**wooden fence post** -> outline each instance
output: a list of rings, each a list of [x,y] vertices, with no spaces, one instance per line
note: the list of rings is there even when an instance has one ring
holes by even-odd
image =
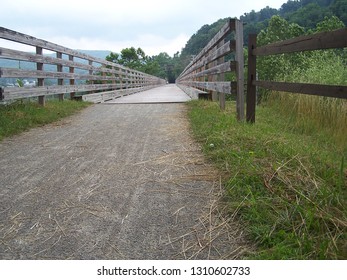
[[[57,67],[57,72],[61,73],[62,71],[63,73],[63,66],[58,64]],[[62,59],[62,53],[57,51],[56,56],[58,59]],[[63,79],[60,79],[60,77],[57,81],[59,86],[62,86],[63,84]],[[63,101],[64,99],[64,94],[60,94],[58,95],[59,97],[59,101]]]
[[[120,72],[119,77],[119,81],[121,93],[123,96],[123,91],[124,93],[123,88],[123,72],[122,68],[118,68],[119,70],[119,74]]]
[[[70,99],[72,100],[74,98],[75,94],[75,92],[71,92],[70,95]],[[73,75],[74,71],[74,67],[69,67],[69,73],[72,73]],[[70,79],[70,85],[75,85],[75,81],[74,79]],[[74,59],[73,55],[69,55],[69,60],[71,61],[75,60]]]
[[[88,62],[88,64],[91,68],[93,66],[93,61],[89,59]],[[90,69],[88,73],[90,74],[88,75],[93,75],[93,72],[95,72],[91,69]],[[89,80],[89,84],[92,85],[94,84],[94,81],[93,80]],[[95,93],[95,91],[91,91],[91,93]]]
[[[218,101],[218,92],[216,91],[211,91],[211,97],[212,101]],[[211,82],[216,82],[218,80],[217,75],[209,75],[208,77],[208,81]],[[217,50],[221,45],[221,43],[219,43],[210,51],[209,55],[210,55],[217,51]],[[213,67],[219,64],[218,63],[217,61],[214,61],[209,63],[208,69]]]
[[[256,81],[256,55],[253,54],[253,49],[257,48],[256,47],[257,35],[253,34],[249,34],[248,51],[248,71],[247,92],[247,97],[246,118],[247,122],[254,123],[255,121],[256,98],[256,87],[254,83],[252,82]]]
[[[235,33],[236,47],[236,51],[235,55],[237,68],[236,70],[237,82],[237,118],[240,122],[244,120],[244,66],[243,40],[243,24],[241,21],[237,20],[235,22]]]
[[[130,71],[129,70],[125,70],[126,81],[125,86],[125,90],[126,94],[128,94],[128,90],[130,82],[130,74],[129,76]]]
[[[38,99],[38,103],[43,106],[45,106],[45,96],[39,96]],[[43,50],[42,47],[36,47],[36,53],[37,55],[41,55],[43,54]],[[37,70],[39,71],[43,71],[43,63],[36,63],[37,65]],[[44,78],[38,78],[38,86],[44,86]]]
[[[112,79],[113,77],[112,83],[115,84],[116,84],[116,76],[115,72],[116,70],[114,66],[111,67],[112,71]]]
[[[108,81],[106,80],[107,76],[106,72],[104,71],[102,71],[102,84],[107,84]],[[106,64],[102,64],[101,68],[102,70],[106,69]]]
[[[226,100],[226,96],[224,92],[220,92],[219,91],[218,96],[219,101],[220,109],[224,111],[225,109]],[[217,75],[217,77],[216,81],[224,81],[225,77],[225,74],[223,73],[221,73]],[[219,65],[224,63],[225,62],[225,58],[223,55],[222,57],[218,59],[216,64]],[[224,39],[218,44],[218,48],[223,46],[225,42],[225,39]]]

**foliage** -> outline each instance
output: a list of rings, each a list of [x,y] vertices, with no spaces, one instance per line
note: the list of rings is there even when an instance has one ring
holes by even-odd
[[[327,28],[316,24],[327,18],[333,19],[332,15],[335,15],[335,19],[328,24],[335,25],[336,19],[341,23],[347,24],[347,0],[305,0],[295,1],[289,0],[280,7],[280,9],[274,9],[268,6],[257,12],[253,10],[239,17],[245,23],[244,30],[244,41],[246,45],[248,41],[248,34],[252,33],[261,34],[259,43],[264,44],[268,42],[290,38],[307,33],[325,30],[331,30],[332,26]],[[201,50],[215,35],[225,23],[228,18],[223,18],[211,24],[206,24],[199,29],[196,33],[192,35],[182,50],[171,57],[166,53],[161,53],[155,56],[150,57],[145,55],[144,51],[140,48],[136,49],[133,47],[123,49],[120,54],[114,53],[109,54],[106,59],[152,75],[167,79],[172,84],[179,75],[189,63],[194,55],[198,54]],[[305,67],[305,58],[298,54],[288,62],[285,56],[281,57],[282,61],[275,66],[271,61],[264,61],[267,78],[274,78],[275,73],[279,73],[278,70],[287,70],[300,64]],[[264,36],[264,31],[268,29],[269,32]]]
[[[123,49],[120,54],[111,52],[106,58],[106,60],[110,61],[150,74],[167,79],[170,83],[174,83],[176,79],[179,75],[189,63],[191,61],[192,55],[196,55],[206,44],[206,43],[212,39],[225,23],[227,19],[221,19],[211,25],[205,25],[195,34],[190,38],[182,52],[178,52],[171,58],[167,53],[163,52],[151,57],[145,55],[142,49],[138,48],[137,51],[134,47]]]
[[[140,69],[146,62],[147,57],[146,56],[144,52],[141,48],[136,49],[133,47],[129,47],[131,48],[126,48],[122,50],[120,55],[116,53],[111,52],[106,58],[106,60],[119,64],[123,65],[132,69]]]
[[[266,259],[346,259],[347,246],[346,169],[343,152],[327,130],[299,131],[282,112],[273,107],[258,107],[257,112],[257,124],[253,125],[237,122],[234,116],[236,103],[227,103],[227,111],[220,111],[217,103],[198,101],[194,101],[189,104],[189,115],[195,138],[202,144],[204,152],[219,169],[224,171],[223,182],[228,191],[226,199],[232,217],[236,217],[248,234],[249,240],[257,244],[256,251],[247,258]]]
[[[324,66],[324,64],[333,64],[338,62],[338,58],[344,56],[343,52],[329,51],[319,51],[315,52],[304,52],[292,54],[277,55],[258,58],[259,78],[263,80],[282,80],[288,78],[293,71],[299,71],[301,74],[312,66],[319,64],[320,66]],[[266,45],[275,42],[297,37],[301,35],[318,32],[330,31],[344,27],[344,23],[334,16],[330,17],[325,17],[323,21],[318,23],[315,29],[305,32],[305,29],[297,24],[289,22],[279,16],[275,16],[270,19],[268,28],[260,32],[257,39],[258,46]]]
[[[347,27],[347,0],[336,0],[331,4],[330,8],[333,14],[336,15]]]
[[[333,15],[338,18],[340,23],[347,25],[347,0],[305,0],[295,1],[289,0],[282,5],[280,9],[274,9],[268,6],[257,12],[253,10],[240,16],[240,19],[245,23],[244,30],[244,41],[247,46],[248,40],[248,35],[252,33],[257,34],[261,33],[269,27],[270,21],[272,25],[273,37],[277,36],[276,40],[289,38],[304,34],[313,30],[319,30],[319,27],[316,28],[316,24]],[[203,47],[207,44],[226,22],[227,18],[216,21],[212,24],[203,26],[194,34],[190,38],[175,61],[175,66],[178,71],[174,71],[176,77],[184,70],[185,66],[189,64],[193,56],[199,53]],[[276,23],[283,34],[276,33],[274,21],[270,19],[274,16],[279,16]],[[274,68],[269,73],[270,76],[275,72]],[[265,38],[270,42],[275,38]],[[303,61],[298,54],[297,59]],[[284,27],[290,28],[286,31]],[[280,65],[285,65],[285,61]],[[280,20],[281,18],[286,21]]]
[[[186,44],[181,53],[182,56],[186,56],[197,55],[205,46],[216,34],[222,27],[226,22],[229,18],[223,18],[225,19],[220,19],[216,22],[210,25],[206,24],[199,29],[195,34],[193,34]]]
[[[333,15],[337,17],[347,26],[347,0],[305,0],[295,1],[289,0],[283,4],[279,10],[273,9],[268,6],[258,12],[252,11],[239,17],[246,25],[244,29],[244,39],[247,44],[248,40],[248,34],[252,33],[257,34],[262,30],[268,27],[269,20],[275,15],[279,15],[285,19],[290,23],[295,23],[304,27],[306,31],[315,28],[316,24],[321,21],[327,16],[329,17]]]
[[[287,17],[287,19],[291,22],[295,22],[302,26],[304,26],[308,29],[314,28],[315,27],[317,22],[321,21],[327,16],[331,16],[332,12],[327,8],[321,6],[314,2],[306,5]]]
[[[17,79],[16,81],[18,85],[18,87],[24,87],[24,83],[22,79]]]
[[[120,54],[112,52],[106,57],[106,60],[140,71],[144,72],[148,74],[163,78],[167,80],[171,83],[175,82],[175,80],[178,75],[174,70],[177,59],[177,57],[171,58],[167,53],[163,52],[155,56],[150,57],[146,55],[144,51],[140,48],[136,49],[133,47],[122,49]]]
[[[315,32],[319,32],[332,31],[338,29],[344,28],[345,26],[345,25],[339,18],[335,16],[330,16],[332,17],[325,17],[323,21],[317,23],[316,27]]]
[[[347,85],[347,74],[346,61],[347,55],[346,50],[324,50],[282,55],[277,55],[258,58],[258,72],[260,80],[271,80],[291,82],[324,84],[341,85]],[[308,131],[313,130],[328,129],[333,137],[342,144],[346,141],[347,129],[345,124],[347,123],[347,104],[346,100],[304,95],[273,92],[260,90],[260,101],[267,99],[267,105],[273,106],[288,116],[298,129]],[[304,33],[304,29],[295,24],[291,24],[279,16],[274,16],[269,23],[269,27],[261,32],[258,37],[258,41],[259,45],[263,45],[277,41],[296,37]],[[338,29],[344,27],[344,23],[334,16],[332,17],[326,17],[322,22],[318,23],[316,29],[308,31],[309,33],[326,31]]]
[[[259,73],[259,79],[264,80],[273,80],[284,73],[288,73],[289,69],[294,69],[300,66],[305,67],[305,58],[300,54],[296,54],[292,55],[286,55],[272,56],[258,59],[258,63]],[[304,30],[305,29],[294,23],[290,24],[284,19],[279,16],[273,16],[270,21],[267,30],[262,30],[259,34],[257,41],[258,46],[265,45],[274,42],[283,40],[288,39],[299,36],[304,34]]]

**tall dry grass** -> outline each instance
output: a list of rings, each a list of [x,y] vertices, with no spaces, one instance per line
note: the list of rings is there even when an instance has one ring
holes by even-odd
[[[314,132],[312,131],[328,134],[334,139],[337,146],[343,149],[347,149],[347,100],[334,98],[330,98],[315,96],[296,94],[292,94],[281,92],[273,92],[268,96],[267,104],[274,106],[280,111],[288,115],[290,123],[296,130],[307,133]]]
[[[316,132],[328,133],[335,141],[337,146],[347,151],[347,99],[331,98],[299,94],[292,94],[281,92],[273,92],[268,95],[267,104],[273,106],[290,117],[290,120],[296,129],[305,132],[315,131]],[[307,68],[303,69],[294,69],[279,76],[279,80],[290,82],[309,83],[333,85],[347,85],[347,70],[346,63],[342,57],[337,55],[332,51],[317,51],[308,56],[308,61]]]

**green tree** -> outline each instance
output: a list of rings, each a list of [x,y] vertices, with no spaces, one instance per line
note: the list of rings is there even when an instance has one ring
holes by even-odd
[[[302,53],[297,53],[295,54],[287,54],[272,56],[260,57],[258,61],[259,71],[259,78],[262,80],[274,80],[278,79],[282,80],[285,76],[291,69],[300,67],[305,67],[305,58]],[[260,46],[269,44],[275,42],[297,37],[305,33],[304,28],[294,23],[290,23],[283,18],[279,16],[273,16],[269,22],[268,28],[260,32],[258,37],[257,44]]]
[[[334,15],[338,17],[346,26],[347,24],[347,0],[335,0],[333,4],[330,7],[330,9]]]
[[[119,65],[120,61],[119,63],[120,56],[119,54],[112,52],[107,56],[106,55],[106,60],[111,62],[118,63]]]
[[[165,52],[161,52],[159,55],[151,57],[159,64],[160,68],[160,72],[159,76],[161,77],[165,77],[170,83],[173,83],[175,81],[175,77],[173,71],[173,64],[174,66],[173,59]]]
[[[338,17],[334,16],[330,17],[325,17],[323,21],[319,22],[316,27],[316,32],[332,31],[338,29],[344,28],[345,26],[345,25]]]
[[[294,13],[289,16],[288,19],[291,22],[295,22],[300,25],[306,28],[307,29],[314,29],[317,23],[323,20],[325,16],[331,16],[332,14],[330,10],[326,7],[323,7],[319,5],[315,2],[316,3],[310,3],[307,5],[301,8]]]
[[[346,80],[346,67],[343,66],[347,56],[345,50],[317,50],[319,51],[302,52],[287,54],[259,57],[257,64],[258,72],[260,80],[269,80],[295,82],[307,82],[333,84],[344,84]],[[318,23],[314,29],[305,32],[304,28],[294,23],[290,23],[284,19],[278,16],[273,16],[270,21],[268,28],[260,32],[258,39],[258,46],[266,45],[276,41],[280,41],[300,36],[305,34],[326,31],[330,31],[344,27],[343,22],[336,17],[327,17],[322,21]],[[262,97],[266,96],[267,91],[261,91]]]
[[[129,68],[141,71],[143,70],[143,67],[147,62],[148,57],[146,56],[144,51],[140,48],[135,49],[134,47],[129,47],[131,48],[126,48],[122,50],[120,54],[119,54],[112,52],[107,56],[106,55],[106,60],[129,67]]]
[[[119,60],[121,64],[132,69],[141,70],[143,65],[146,64],[146,57],[144,51],[140,48],[136,49],[133,47],[129,48],[126,48],[121,51],[121,59]]]
[[[283,4],[280,9],[280,15],[284,17],[285,17],[290,14],[293,13],[302,7],[301,3],[298,1],[288,1],[288,2]]]
[[[166,79],[170,82],[174,83],[177,76],[174,71],[174,59],[167,54],[168,53],[163,52],[158,55],[150,57],[146,55],[144,51],[140,48],[135,49],[134,47],[130,47],[122,50],[120,54],[115,53],[111,52],[106,58],[106,60],[140,71],[159,77]],[[177,53],[176,61],[179,59]]]

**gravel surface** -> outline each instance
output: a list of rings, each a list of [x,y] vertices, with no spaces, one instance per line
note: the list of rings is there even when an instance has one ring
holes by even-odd
[[[221,214],[218,206],[219,174],[205,160],[198,145],[190,137],[185,104],[126,104],[104,105],[92,105],[80,113],[56,123],[31,130],[0,142],[0,259],[205,259],[238,258],[243,251],[245,246],[240,230]]]

